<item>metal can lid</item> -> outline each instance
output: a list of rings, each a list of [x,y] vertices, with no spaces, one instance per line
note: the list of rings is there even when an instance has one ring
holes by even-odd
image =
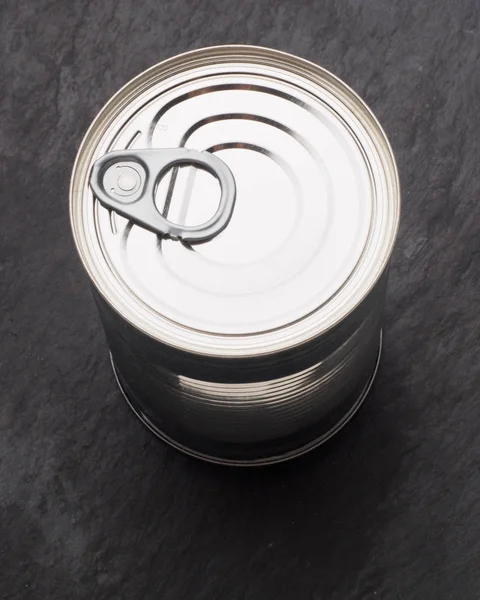
[[[370,291],[388,264],[397,231],[400,207],[399,182],[393,155],[383,130],[361,99],[343,82],[317,65],[279,51],[249,46],[225,46],[197,50],[162,62],[133,79],[108,102],[90,127],[79,151],[72,176],[70,198],[72,227],[79,252],[95,286],[116,311],[145,334],[182,349],[198,353],[235,356],[264,354],[295,346],[322,334],[348,315]],[[111,151],[137,151],[178,148],[212,153],[227,165],[235,180],[236,202],[227,224],[210,239],[200,244],[159,236],[98,202],[88,181],[96,161]],[[155,181],[152,191],[158,212],[181,227],[196,228],[217,212],[220,196],[218,182],[208,173],[193,166],[175,166]],[[130,161],[118,162],[106,175],[107,184],[119,200],[137,191],[143,175]]]

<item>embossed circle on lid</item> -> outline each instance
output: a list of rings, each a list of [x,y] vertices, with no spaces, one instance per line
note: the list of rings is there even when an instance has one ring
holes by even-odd
[[[398,181],[390,148],[377,122],[359,98],[335,77],[308,62],[274,51],[248,47],[228,47],[200,50],[159,64],[126,86],[100,114],[84,140],[84,163],[79,157],[72,182],[72,200],[79,213],[72,209],[75,236],[90,273],[115,285],[123,299],[115,298],[114,288],[106,284],[104,295],[114,306],[118,299],[121,312],[144,331],[175,345],[237,353],[263,351],[281,345],[296,344],[348,313],[379,277],[389,257],[398,222]],[[203,244],[190,245],[159,237],[97,204],[84,178],[96,158],[113,150],[182,147],[212,152],[226,163],[235,177],[237,196],[233,215],[227,227],[215,238]],[[206,222],[215,213],[219,198],[218,183],[209,174],[194,167],[173,168],[157,187],[156,204],[171,221],[185,226]],[[129,172],[121,173],[116,183],[121,194],[136,185]],[[74,224],[81,217],[81,227]]]

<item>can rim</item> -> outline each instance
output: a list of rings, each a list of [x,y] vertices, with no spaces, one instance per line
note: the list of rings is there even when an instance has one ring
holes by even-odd
[[[196,49],[174,56],[152,66],[129,81],[107,101],[88,128],[81,143],[74,163],[70,184],[70,221],[77,250],[90,279],[107,303],[131,325],[153,339],[188,352],[202,355],[239,357],[268,355],[285,349],[300,346],[329,331],[341,322],[359,306],[373,289],[388,265],[398,232],[400,213],[400,183],[393,152],[385,132],[371,110],[355,91],[328,70],[310,61],[279,50],[259,46],[243,45],[225,45]],[[258,65],[274,65],[300,76],[307,81],[316,85],[327,84],[343,104],[347,105],[369,133],[370,140],[381,159],[382,172],[389,187],[388,201],[393,213],[390,218],[389,235],[375,255],[375,276],[351,293],[340,308],[325,316],[321,322],[306,323],[307,319],[301,319],[302,327],[296,322],[281,328],[282,336],[273,336],[268,332],[240,335],[226,335],[198,332],[192,337],[190,329],[165,319],[169,324],[168,329],[159,317],[154,320],[141,312],[138,306],[115,286],[105,261],[100,260],[94,251],[92,236],[88,237],[84,222],[82,195],[84,191],[84,184],[79,185],[78,180],[84,177],[92,156],[102,136],[111,126],[115,118],[143,92],[155,82],[155,74],[161,71],[166,79],[177,73],[187,72],[193,68],[193,63],[208,59],[211,66],[213,58],[218,62],[251,62]]]

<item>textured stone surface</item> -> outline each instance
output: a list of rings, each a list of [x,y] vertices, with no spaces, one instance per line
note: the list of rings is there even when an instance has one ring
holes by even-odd
[[[339,0],[335,1],[91,0],[6,0],[0,1],[0,432],[0,598],[25,599],[231,600],[476,599],[480,597],[480,488],[479,253],[480,241],[479,168],[480,134],[479,6],[477,0]],[[270,45],[316,61],[339,75],[366,99],[387,131],[398,159],[404,198],[402,228],[393,261],[386,319],[386,350],[376,386],[362,412],[330,445],[299,461],[269,470],[240,471],[216,468],[187,459],[159,443],[132,416],[113,383],[105,344],[84,273],[75,252],[68,223],[67,188],[74,155],[85,129],[105,101],[128,79],[162,58],[194,47],[232,42]]]

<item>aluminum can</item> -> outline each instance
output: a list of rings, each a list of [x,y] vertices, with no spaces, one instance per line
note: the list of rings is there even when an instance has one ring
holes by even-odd
[[[132,409],[158,437],[193,456],[224,464],[254,465],[278,462],[304,453],[329,439],[354,415],[368,393],[377,369],[382,341],[382,316],[390,258],[399,226],[400,192],[396,164],[385,134],[369,108],[346,84],[320,66],[280,51],[250,46],[223,46],[197,50],[165,60],[131,80],[103,107],[86,134],[74,164],[70,192],[71,223],[78,251],[89,276],[108,343],[117,382]]]

